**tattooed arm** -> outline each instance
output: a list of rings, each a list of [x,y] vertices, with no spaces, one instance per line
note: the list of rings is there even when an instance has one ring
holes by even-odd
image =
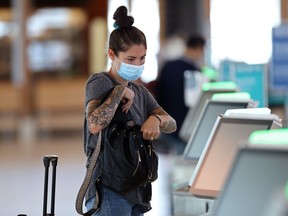
[[[156,109],[150,117],[156,118],[158,119],[160,124],[159,126],[161,131],[165,133],[171,133],[175,131],[176,131],[177,128],[176,121],[161,108],[157,109]],[[160,121],[159,119],[160,117]]]
[[[88,122],[89,129],[92,134],[97,134],[100,130],[104,128],[109,124],[113,117],[117,108],[121,101],[123,101],[124,105],[122,106],[122,110],[126,112],[129,110],[133,102],[134,95],[133,91],[126,87],[121,85],[117,85],[106,100],[99,107],[100,100],[94,99],[88,102],[86,113]]]
[[[153,111],[153,112],[145,122],[142,126],[141,130],[142,130],[144,139],[149,140],[157,139],[160,135],[160,131],[164,133],[170,133],[174,132],[177,128],[175,120],[169,115],[161,108],[159,108]]]

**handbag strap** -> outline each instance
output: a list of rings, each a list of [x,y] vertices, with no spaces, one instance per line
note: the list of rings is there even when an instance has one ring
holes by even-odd
[[[101,136],[101,132],[100,130],[98,137],[96,147],[91,157],[91,160],[86,172],[86,174],[83,182],[81,186],[77,195],[76,202],[76,209],[77,213],[81,215],[88,216],[92,215],[92,214],[100,208],[98,208],[99,202],[99,196],[97,190],[96,191],[96,198],[93,205],[92,209],[84,213],[83,210],[83,203],[85,195],[91,182],[94,170],[96,166],[97,160],[100,152],[102,139]]]

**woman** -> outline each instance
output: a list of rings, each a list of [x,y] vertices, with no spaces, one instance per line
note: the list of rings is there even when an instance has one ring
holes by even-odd
[[[134,21],[133,17],[127,15],[127,7],[121,6],[115,12],[113,18],[115,21],[114,25],[115,29],[110,36],[109,42],[108,55],[112,62],[111,67],[108,72],[104,72],[91,75],[87,82],[86,88],[85,111],[86,115],[84,128],[85,132],[85,151],[88,158],[88,165],[96,143],[99,131],[108,126],[114,115],[117,108],[121,102],[121,108],[123,112],[131,112],[134,122],[142,126],[141,129],[143,135],[143,139],[150,140],[157,139],[161,131],[165,133],[170,133],[176,131],[176,122],[161,108],[153,97],[145,87],[135,82],[141,76],[144,66],[147,47],[145,35],[137,28],[132,25]],[[119,194],[112,191],[100,183],[100,187],[98,191],[100,195],[100,210],[93,215],[115,215],[119,216],[123,215],[139,216],[151,209],[150,202],[146,203],[142,201],[143,191],[143,187],[139,187],[124,194]],[[88,210],[91,209],[95,199],[96,187],[96,180],[99,176],[96,168],[93,181],[88,190],[86,197],[86,206]],[[112,88],[114,88],[106,100],[100,105],[101,98]]]

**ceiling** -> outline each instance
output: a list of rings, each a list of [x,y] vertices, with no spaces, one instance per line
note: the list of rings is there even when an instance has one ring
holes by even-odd
[[[82,7],[90,0],[30,0],[33,6],[36,7]],[[12,5],[13,0],[1,0],[0,3],[0,7],[11,7]]]
[[[77,7],[82,8],[87,12],[88,20],[90,20],[90,18],[97,17],[107,17],[107,1],[109,0],[26,0],[27,2],[31,2],[32,8],[36,8],[37,9],[47,7]],[[20,1],[18,0],[0,0],[0,9],[3,8],[1,9],[11,8],[13,4],[13,1]]]

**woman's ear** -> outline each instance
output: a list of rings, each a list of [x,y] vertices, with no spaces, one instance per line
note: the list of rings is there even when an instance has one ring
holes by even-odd
[[[113,61],[115,57],[115,55],[114,51],[110,48],[108,48],[108,54],[109,58]]]

